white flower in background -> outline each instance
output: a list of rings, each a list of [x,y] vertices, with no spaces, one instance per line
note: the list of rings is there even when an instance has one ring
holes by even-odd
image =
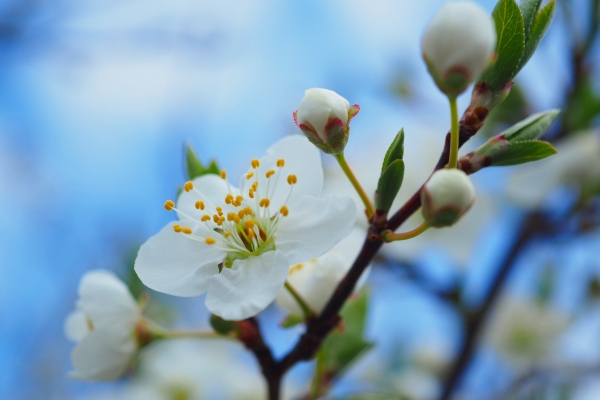
[[[396,374],[391,376],[389,380],[389,384],[396,393],[402,396],[403,399],[412,400],[433,400],[439,395],[440,389],[440,384],[437,378],[431,374],[416,368],[408,367]]]
[[[448,255],[460,266],[464,266],[469,259],[482,236],[483,232],[496,213],[496,204],[493,197],[478,189],[478,200],[469,211],[450,229],[429,229],[417,237],[410,240],[385,244],[379,253],[391,259],[401,261],[412,261],[425,251],[435,248]],[[420,152],[405,152],[406,173],[399,193],[391,208],[392,214],[414,194],[428,178],[439,157],[435,144],[439,138],[419,138],[419,143],[410,143],[411,137],[407,137],[407,146],[418,147]],[[361,149],[361,156],[357,157],[347,154],[350,164],[367,193],[374,193],[381,170],[381,164],[371,160],[383,160],[387,148],[383,146]],[[358,223],[366,230],[367,224],[361,200],[338,165],[333,165],[326,170],[324,192],[329,193],[341,193],[351,196],[358,205],[357,210]],[[407,231],[418,226],[424,221],[420,212],[416,212],[403,224],[402,231]]]
[[[72,353],[72,360],[75,370],[71,372],[72,376],[79,379],[104,381],[117,379],[125,373],[139,347],[134,335],[137,323],[141,317],[139,308],[125,284],[110,272],[102,270],[94,270],[85,274],[80,283],[77,310],[69,315],[65,324],[65,331],[68,338],[78,342]]]
[[[469,84],[481,74],[490,61],[493,54],[496,42],[496,30],[491,16],[477,4],[472,2],[462,1],[448,3],[440,9],[427,28],[421,40],[422,55],[435,82],[441,91],[449,95],[455,96],[463,92]]]
[[[575,133],[558,143],[555,147],[559,153],[541,163],[533,163],[520,166],[509,179],[507,190],[508,197],[520,206],[527,208],[539,208],[544,206],[544,202],[553,190],[561,186],[567,186],[579,191],[589,186],[600,187],[600,135],[598,131],[590,130],[590,131]]]
[[[424,218],[430,226],[437,227],[446,227],[455,224],[471,207],[475,200],[475,193],[473,185],[467,174],[460,170],[456,169],[442,169],[435,172],[425,184],[421,194],[422,213]]]
[[[349,124],[351,119],[358,113],[359,109],[358,105],[353,105],[352,108],[347,100],[335,92],[327,89],[317,88],[313,88],[305,91],[305,95],[300,102],[298,109],[294,114],[294,120],[298,126],[310,141],[316,146],[326,153],[331,154],[339,153],[343,151],[347,142],[349,134]]]
[[[499,305],[486,329],[486,338],[490,345],[509,360],[517,368],[525,369],[545,358],[551,356],[553,347],[557,339],[567,328],[570,322],[568,317],[554,309],[550,305],[526,299],[505,298]]]
[[[420,338],[418,343],[413,346],[412,355],[412,361],[416,367],[440,377],[445,373],[453,358],[453,354],[451,344],[446,340],[439,337],[430,337],[426,336]]]
[[[258,314],[273,301],[287,278],[290,266],[322,255],[350,232],[355,223],[356,207],[352,199],[330,196],[318,198],[324,181],[319,152],[302,136],[289,136],[276,143],[263,158],[251,160],[251,169],[240,178],[239,189],[227,182],[225,170],[220,175],[205,175],[186,183],[177,203],[166,201],[165,208],[177,211],[180,221],[170,223],[141,247],[135,263],[135,270],[144,284],[157,291],[179,296],[197,296],[207,292],[206,305],[211,312],[227,320],[241,320]]]
[[[296,264],[291,267],[288,282],[294,289],[316,313],[320,314],[339,283],[344,277],[359,253],[367,233],[361,228],[355,228],[349,235],[328,252],[314,260]],[[290,313],[294,315],[302,316],[302,310],[286,288],[282,288],[276,299],[276,304]],[[367,277],[367,269],[355,287],[355,291],[359,290]]]

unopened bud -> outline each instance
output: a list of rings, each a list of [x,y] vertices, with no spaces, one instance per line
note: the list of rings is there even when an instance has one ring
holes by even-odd
[[[474,3],[465,1],[446,4],[435,16],[424,33],[421,44],[423,57],[436,84],[442,92],[450,96],[457,96],[463,92],[472,81],[480,75],[488,64],[493,54],[496,42],[496,33],[494,23],[490,16],[481,7]]]
[[[301,101],[297,111],[294,114],[294,119],[297,125],[311,142],[325,153],[332,154],[337,154],[343,151],[347,142],[349,134],[349,121],[359,112],[359,105],[350,106],[347,100],[333,91],[327,89],[317,88],[305,90],[305,94]]]
[[[467,212],[475,201],[475,194],[473,185],[469,178],[463,171],[456,169],[443,169],[435,172],[424,186],[421,192],[422,213],[424,218],[430,226],[437,227],[441,227],[450,226],[457,222],[463,214]]]

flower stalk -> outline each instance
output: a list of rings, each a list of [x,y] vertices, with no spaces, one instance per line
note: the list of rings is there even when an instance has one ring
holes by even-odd
[[[347,162],[344,156],[343,152],[339,153],[334,155],[334,156],[343,171],[357,192],[363,203],[365,205],[367,216],[369,219],[374,215],[375,211],[374,205],[362,186],[354,174]]]
[[[425,232],[429,227],[428,222],[424,222],[416,228],[412,230],[402,233],[394,233],[390,230],[385,230],[387,231],[382,232],[382,237],[385,242],[389,242],[407,240],[414,238]]]
[[[459,122],[457,104],[457,98],[454,96],[449,96],[450,109],[451,119],[451,133],[450,156],[448,166],[450,168],[456,168],[458,160],[459,138]]]
[[[311,316],[315,315],[314,311],[313,311],[305,300],[300,295],[291,285],[287,280],[285,283],[285,287],[297,303],[302,310],[303,313],[306,319],[310,318]]]

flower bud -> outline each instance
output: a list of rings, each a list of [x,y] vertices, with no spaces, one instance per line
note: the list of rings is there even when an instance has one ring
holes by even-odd
[[[297,111],[294,114],[294,120],[297,125],[311,142],[325,153],[332,154],[341,153],[344,149],[348,139],[349,133],[349,121],[359,112],[359,105],[350,106],[347,100],[333,91],[327,89],[317,88],[305,90],[305,94],[301,101]]]
[[[441,227],[450,226],[457,222],[463,214],[467,212],[474,202],[475,198],[474,188],[469,178],[463,171],[456,169],[443,169],[435,172],[432,176],[426,183],[421,191],[422,213],[424,218],[430,226],[437,227]]]
[[[489,62],[493,54],[496,42],[496,33],[494,23],[490,16],[478,5],[471,2],[464,1],[446,4],[436,15],[427,28],[423,36],[421,43],[423,57],[436,84],[442,92],[450,96],[456,96],[463,92],[471,82],[481,74]]]

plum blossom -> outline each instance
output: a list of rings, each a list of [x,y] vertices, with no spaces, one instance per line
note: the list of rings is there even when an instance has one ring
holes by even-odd
[[[323,174],[319,152],[303,136],[288,136],[269,149],[265,157],[251,160],[249,170],[239,179],[239,188],[227,182],[227,174],[224,169],[220,175],[204,175],[186,183],[177,203],[167,200],[165,208],[176,212],[180,220],[168,224],[140,248],[135,264],[135,270],[144,284],[155,290],[177,296],[199,296],[207,291],[206,306],[211,312],[227,320],[240,320],[258,314],[273,301],[287,278],[290,266],[322,255],[350,232],[356,220],[356,206],[350,198],[329,196],[319,198],[323,182]]]
[[[296,264],[291,267],[288,282],[316,314],[321,313],[339,283],[345,276],[359,253],[366,236],[366,231],[356,226],[352,232],[332,249],[318,258],[305,262]],[[276,304],[291,314],[301,316],[303,311],[287,289],[283,288],[276,298]],[[366,279],[369,269],[366,269],[354,290],[358,291]]]
[[[104,381],[117,379],[125,373],[139,347],[138,343],[134,335],[137,324],[141,317],[139,308],[125,284],[107,270],[94,270],[85,274],[80,282],[77,309],[69,315],[65,323],[65,332],[67,337],[77,343],[72,353],[72,360],[75,370],[71,372],[72,376],[79,379]]]
[[[466,173],[457,169],[442,169],[435,172],[425,184],[421,193],[422,213],[424,218],[430,226],[437,227],[443,227],[450,226],[457,222],[461,217],[465,213],[470,209],[475,200],[475,193],[473,185]]]

